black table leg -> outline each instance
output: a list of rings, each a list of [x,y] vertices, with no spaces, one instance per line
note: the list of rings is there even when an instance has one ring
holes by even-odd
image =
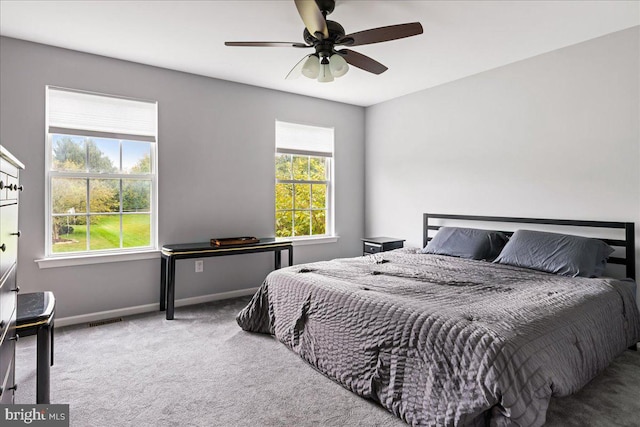
[[[275,268],[276,270],[281,268],[281,250],[276,250],[274,251],[275,263]]]
[[[186,250],[178,251],[173,251],[171,247],[163,247],[161,258],[160,301],[160,311],[166,310],[166,320],[174,320],[175,305],[176,271],[175,263],[177,259],[184,259],[253,253],[270,251],[274,252],[274,259],[275,269],[282,269],[282,250],[288,250],[288,256],[289,266],[293,266],[293,248],[290,242],[274,244],[271,240],[258,245],[247,245],[247,247],[217,248],[213,248],[207,244],[194,244],[195,247],[191,250],[187,250],[189,245],[180,245]]]
[[[37,404],[50,404],[50,386],[49,382],[50,374],[50,354],[51,356],[50,340],[51,324],[39,327],[37,331],[37,348],[36,401]]]
[[[166,320],[173,320],[174,316],[175,300],[175,261],[174,257],[166,257],[168,258],[166,267],[168,280],[167,281],[167,303]]]
[[[51,317],[50,330],[50,346],[51,344],[50,353],[50,365],[53,366],[54,364],[54,320],[55,312],[53,313]]]
[[[166,306],[167,276],[167,268],[166,264],[168,258],[163,255],[161,257],[161,267],[160,290],[160,311],[166,310]]]

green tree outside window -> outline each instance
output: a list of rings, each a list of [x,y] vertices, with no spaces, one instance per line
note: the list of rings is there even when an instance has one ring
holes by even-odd
[[[52,170],[60,173],[51,178],[52,230],[52,251],[56,253],[147,246],[151,244],[151,179],[104,178],[67,176],[81,173],[146,175],[152,172],[148,143],[128,142],[132,145],[137,144],[138,151],[130,150],[137,161],[125,172],[120,162],[123,141],[101,138],[96,139],[66,135],[52,135]],[[87,246],[87,234],[91,245]]]
[[[313,156],[277,153],[275,161],[276,180],[275,191],[275,229],[276,237],[309,236],[327,234],[328,188],[328,158]]]

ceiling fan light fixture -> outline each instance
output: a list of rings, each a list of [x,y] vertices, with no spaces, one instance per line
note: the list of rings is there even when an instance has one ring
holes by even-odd
[[[332,75],[337,78],[342,76],[346,74],[349,68],[349,67],[345,59],[341,55],[337,54],[333,54],[330,58],[330,62],[329,65]]]
[[[415,22],[385,26],[346,34],[344,27],[336,21],[327,20],[327,16],[334,10],[336,0],[294,0],[298,13],[304,24],[303,37],[304,43],[292,42],[262,41],[251,41],[225,42],[225,46],[314,48],[316,52],[300,59],[287,75],[286,80],[295,79],[301,74],[308,78],[316,79],[320,82],[331,82],[336,77],[340,77],[346,74],[351,66],[378,75],[388,70],[386,66],[365,55],[349,49],[334,50],[339,46],[361,46],[401,39],[423,34],[423,28],[420,22]]]
[[[306,77],[311,78],[309,79],[314,79],[318,78],[320,71],[320,65],[318,56],[314,55],[309,55],[303,66],[302,70],[302,74]]]
[[[328,59],[325,55],[325,57],[323,57],[320,63],[320,70],[318,78],[318,82],[330,82],[334,81],[334,77],[331,71],[330,64]]]

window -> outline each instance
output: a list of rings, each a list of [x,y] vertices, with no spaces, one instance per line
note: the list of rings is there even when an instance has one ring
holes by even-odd
[[[85,253],[136,251],[156,248],[157,200],[157,169],[156,165],[157,103],[57,88],[48,86],[47,91],[46,189],[47,223],[46,254],[52,256]]]
[[[275,188],[275,237],[333,236],[333,182],[332,177],[334,134],[333,128],[324,128],[276,121]]]

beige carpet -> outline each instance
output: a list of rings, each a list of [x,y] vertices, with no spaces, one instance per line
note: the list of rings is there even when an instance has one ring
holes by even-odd
[[[56,329],[56,358],[51,374],[51,403],[70,403],[71,426],[398,426],[406,425],[380,407],[353,394],[311,368],[283,345],[268,336],[243,332],[234,321],[235,314],[247,303],[248,297],[176,309],[175,321],[166,321],[162,312],[125,318],[123,322],[96,327],[77,326]],[[640,418],[640,352],[626,351],[601,375],[574,396],[553,400],[548,415],[548,426],[638,426]],[[35,403],[35,336],[19,340],[17,352],[17,378],[19,386],[15,403]]]

